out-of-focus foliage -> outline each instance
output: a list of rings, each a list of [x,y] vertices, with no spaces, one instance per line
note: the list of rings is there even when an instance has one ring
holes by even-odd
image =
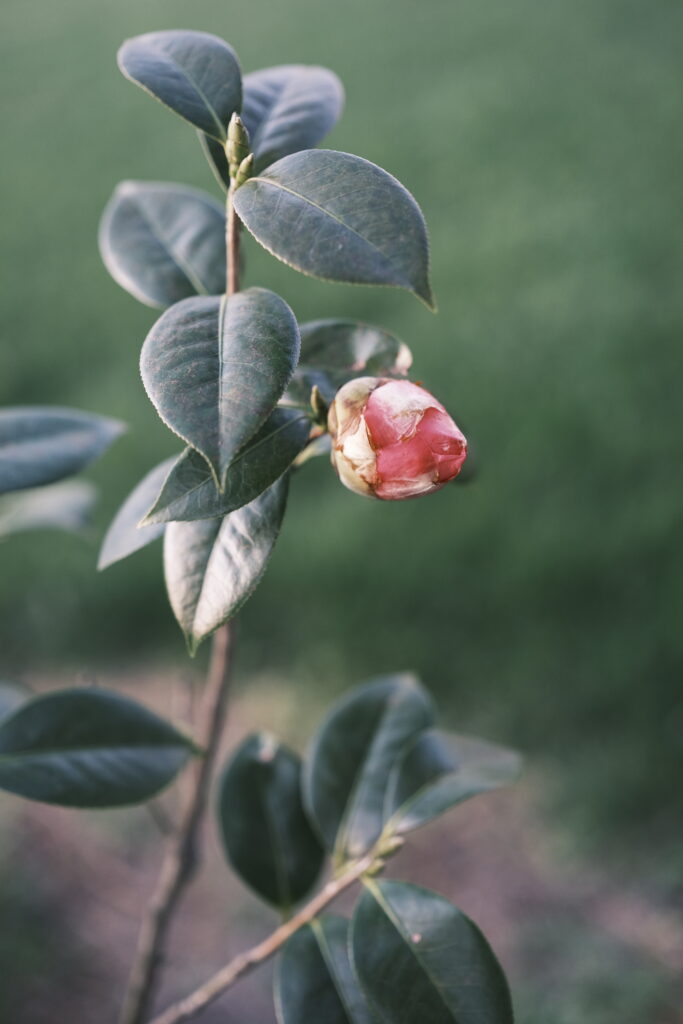
[[[247,71],[271,62],[325,62],[347,85],[347,110],[326,145],[358,153],[393,172],[418,197],[431,231],[433,282],[441,314],[434,318],[406,293],[331,285],[302,278],[248,242],[245,283],[265,285],[283,295],[300,320],[350,316],[383,325],[411,345],[424,378],[472,438],[481,468],[475,484],[397,506],[362,501],[341,488],[324,458],[311,461],[291,486],[290,516],[266,583],[245,612],[241,643],[245,668],[265,663],[335,690],[356,678],[410,664],[451,702],[458,721],[567,766],[574,806],[652,838],[680,797],[682,555],[679,542],[683,435],[680,398],[683,240],[679,231],[682,7],[676,0],[578,0],[574,3],[434,1],[426,7],[403,0],[349,1],[342,12],[303,0],[253,0],[242,8],[195,0],[192,24],[231,39]],[[188,20],[181,0],[93,5],[80,0],[34,6],[10,0],[4,8],[0,66],[7,112],[3,122],[3,261],[0,405],[49,402],[88,408],[129,422],[132,430],[91,474],[101,486],[103,526],[144,472],[178,450],[146,400],[136,367],[141,343],[155,317],[111,283],[96,254],[96,230],[101,209],[120,178],[175,180],[220,193],[198,156],[196,139],[174,117],[156,117],[146,97],[123,82],[110,56],[125,36]],[[185,656],[164,596],[158,544],[102,575],[94,574],[95,552],[73,539],[34,535],[3,547],[0,581],[1,642],[6,672],[31,660],[82,662],[166,646],[180,659]]]

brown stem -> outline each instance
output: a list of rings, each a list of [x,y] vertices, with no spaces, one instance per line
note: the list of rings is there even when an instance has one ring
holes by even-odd
[[[202,736],[204,755],[197,764],[195,777],[175,835],[168,845],[155,891],[149,903],[139,936],[137,951],[119,1024],[142,1024],[150,1006],[163,957],[163,952],[170,923],[185,888],[195,875],[198,865],[198,843],[201,822],[205,811],[210,783],[226,716],[232,648],[229,626],[223,625],[214,636],[210,666],[207,678]]]
[[[120,1024],[143,1024],[150,1007],[163,958],[163,953],[169,927],[183,892],[196,873],[198,862],[198,843],[201,823],[205,812],[211,778],[225,722],[230,679],[232,648],[230,628],[226,623],[214,634],[211,658],[207,679],[203,725],[199,741],[204,749],[185,803],[177,830],[169,841],[155,891],[148,905],[139,936],[137,950],[120,1019]],[[229,296],[239,290],[239,220],[234,210],[232,199],[234,189],[231,185],[227,198],[226,221],[226,291]]]
[[[278,951],[297,930],[311,921],[334,900],[372,867],[376,858],[374,852],[355,863],[342,875],[328,883],[317,895],[296,914],[270,934],[265,940],[236,957],[187,997],[173,1005],[153,1020],[150,1024],[180,1024],[198,1014],[242,977],[275,955]]]
[[[226,272],[227,276],[226,283],[227,296],[232,295],[240,289],[240,260],[239,253],[240,231],[240,221],[235,211],[233,202],[234,184],[231,184],[228,194],[226,216],[226,243],[227,255]]]

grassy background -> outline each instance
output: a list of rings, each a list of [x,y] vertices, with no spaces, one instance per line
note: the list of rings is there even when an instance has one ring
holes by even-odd
[[[437,318],[406,293],[328,285],[298,276],[249,244],[247,280],[279,290],[301,319],[349,315],[386,325],[412,345],[417,374],[454,412],[476,445],[482,471],[476,484],[394,507],[362,501],[340,487],[322,459],[296,480],[285,531],[266,581],[243,614],[241,672],[273,668],[289,681],[297,701],[312,687],[335,691],[375,672],[413,666],[448,705],[451,722],[515,743],[563,782],[554,807],[571,813],[578,842],[596,834],[626,861],[637,852],[670,883],[661,861],[680,809],[682,610],[681,526],[683,242],[680,230],[683,7],[678,0],[426,0],[349,0],[341,6],[303,0],[219,3],[214,0],[126,0],[103,5],[81,0],[3,0],[0,59],[4,104],[0,404],[49,402],[76,406],[124,418],[131,431],[91,474],[101,485],[100,529],[141,474],[177,447],[145,398],[137,370],[138,349],[155,316],[117,288],[101,266],[95,243],[98,214],[120,178],[177,180],[213,189],[193,132],[121,78],[113,59],[123,37],[161,27],[194,27],[222,34],[235,45],[246,70],[281,62],[321,62],[337,70],[347,86],[347,112],[328,142],[384,165],[415,193],[430,225]],[[48,664],[91,673],[99,662],[124,666],[146,656],[185,657],[163,595],[158,546],[96,576],[94,544],[46,533],[3,545],[0,584],[0,642],[5,673]]]

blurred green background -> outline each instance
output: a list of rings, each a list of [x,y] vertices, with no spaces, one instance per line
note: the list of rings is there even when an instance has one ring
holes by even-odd
[[[280,675],[297,702],[315,689],[329,695],[375,672],[414,667],[447,707],[450,723],[513,743],[549,774],[552,815],[568,823],[578,849],[599,849],[669,895],[680,883],[675,841],[681,810],[683,610],[682,457],[683,300],[681,6],[680,0],[349,0],[341,6],[305,0],[193,0],[127,0],[105,5],[80,0],[4,0],[0,43],[3,107],[0,403],[64,403],[122,418],[131,431],[90,474],[102,486],[98,536],[129,489],[151,465],[178,448],[145,398],[137,367],[140,345],[155,317],[107,278],[96,248],[97,218],[120,178],[175,180],[215,190],[193,132],[118,75],[113,54],[124,37],[157,28],[192,27],[218,33],[235,45],[245,70],[283,62],[323,63],[337,71],[347,87],[347,111],[326,144],[361,155],[389,169],[417,196],[430,226],[437,317],[404,292],[328,285],[299,276],[249,243],[247,280],[280,291],[301,319],[349,315],[387,326],[413,347],[416,377],[437,393],[472,438],[481,470],[475,483],[397,506],[363,501],[340,487],[325,460],[316,460],[297,478],[282,539],[265,581],[241,617],[240,677],[267,669]],[[186,657],[164,596],[158,545],[99,575],[94,572],[97,544],[47,533],[3,544],[0,583],[2,670],[7,676],[46,666],[81,673]]]

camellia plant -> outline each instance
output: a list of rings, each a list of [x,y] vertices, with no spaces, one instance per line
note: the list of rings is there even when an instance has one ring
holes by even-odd
[[[101,689],[67,689],[19,702],[0,719],[0,787],[24,797],[72,807],[110,807],[148,801],[185,769],[189,778],[181,814],[173,826],[157,886],[145,913],[120,1024],[175,1024],[189,1020],[248,972],[277,955],[274,1001],[279,1024],[510,1024],[513,1010],[503,971],[478,927],[442,896],[406,882],[381,879],[383,867],[409,834],[465,799],[511,782],[519,771],[518,757],[501,747],[436,730],[433,704],[419,681],[409,674],[390,675],[359,686],[332,708],[302,759],[267,731],[247,736],[225,764],[216,786],[215,812],[227,860],[246,885],[283,917],[272,933],[156,1017],[153,1007],[170,922],[199,864],[198,842],[225,723],[233,642],[229,622],[261,580],[282,526],[289,487],[308,458],[327,452],[342,484],[363,496],[389,501],[430,494],[457,478],[467,455],[467,441],[440,401],[407,377],[413,360],[406,345],[383,328],[335,318],[300,324],[283,298],[262,287],[240,287],[242,226],[272,255],[304,273],[331,281],[404,287],[432,308],[426,224],[415,200],[391,174],[356,155],[314,148],[341,115],[344,91],[335,74],[321,67],[284,65],[243,75],[232,47],[215,36],[193,31],[163,31],[132,38],[118,52],[122,73],[193,126],[226,198],[224,206],[198,190],[168,183],[125,182],[116,189],[101,220],[99,249],[113,278],[137,299],[163,311],[141,347],[143,385],[161,418],[185,445],[176,456],[151,469],[126,500],[104,538],[99,567],[105,568],[163,535],[165,577],[170,603],[191,653],[212,636],[202,723],[193,738],[138,703]],[[361,892],[351,921],[326,911],[335,898],[356,884]]]

